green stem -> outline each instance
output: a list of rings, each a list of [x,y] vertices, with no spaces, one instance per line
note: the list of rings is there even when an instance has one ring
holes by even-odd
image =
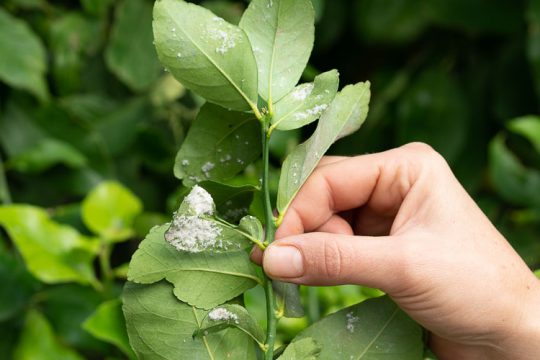
[[[268,131],[271,120],[271,115],[266,115],[264,119],[262,128],[263,154],[263,164],[262,185],[264,205],[265,221],[265,244],[269,244],[274,240],[276,229],[272,209],[272,205],[270,197],[269,182],[269,143],[270,137]],[[267,326],[267,332],[265,360],[272,360],[273,356],[276,333],[277,321],[275,307],[276,301],[272,285],[272,281],[265,273],[265,282],[264,286],[266,298]]]
[[[5,176],[5,173],[2,158],[0,154],[0,203],[9,204],[11,204],[12,201],[10,192],[8,186],[7,180]]]

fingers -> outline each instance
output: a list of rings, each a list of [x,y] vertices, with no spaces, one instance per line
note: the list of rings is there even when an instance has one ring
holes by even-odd
[[[395,283],[399,277],[395,275],[400,273],[400,262],[395,249],[400,240],[388,237],[363,237],[339,234],[315,233],[310,233],[285,238],[275,242],[266,249],[263,255],[263,266],[266,272],[270,277],[288,282],[311,285],[324,285],[357,284],[380,288],[386,291],[395,288]]]
[[[445,162],[429,146],[420,144],[411,144],[400,148],[380,153],[341,159],[329,160],[322,166],[318,167],[305,183],[291,204],[277,233],[277,238],[313,231],[319,228],[329,221],[334,214],[344,211],[364,207],[363,211],[369,214],[375,213],[380,217],[388,219],[385,223],[385,228],[362,232],[368,234],[377,234],[387,232],[404,199],[412,187],[425,171],[436,172],[432,163]]]

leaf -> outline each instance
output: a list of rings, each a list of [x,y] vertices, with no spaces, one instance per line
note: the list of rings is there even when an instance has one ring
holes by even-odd
[[[56,338],[52,328],[44,316],[35,310],[30,310],[27,316],[25,326],[18,343],[14,351],[14,360],[83,360],[83,358],[74,351],[60,343]]]
[[[254,266],[245,251],[232,251],[217,253],[202,252],[198,253],[191,253],[178,251],[164,240],[164,234],[168,226],[164,225],[152,230],[141,244],[131,260],[128,276],[129,281],[144,284],[150,284],[165,279],[175,285],[174,294],[181,300],[199,308],[210,309],[232,299],[260,282]],[[223,233],[227,232],[227,236],[237,236],[229,229],[224,228]]]
[[[318,359],[321,349],[313,339],[308,337],[297,341],[292,343],[287,347],[282,355],[277,359],[282,360],[314,360]]]
[[[239,224],[239,228],[244,231],[250,235],[254,238],[260,241],[264,241],[264,232],[262,224],[255,216],[247,215],[241,219]]]
[[[282,167],[277,200],[277,207],[281,217],[286,211],[291,201],[317,165],[324,154],[335,141],[356,131],[362,124],[367,116],[370,93],[370,84],[367,82],[345,87],[336,97],[322,116],[314,133],[307,141],[297,147],[286,159]]]
[[[539,280],[540,278],[540,268],[538,271],[537,269],[534,273]]]
[[[185,185],[189,186],[204,180],[212,180],[217,181],[230,178],[242,170],[249,164],[260,157],[261,134],[260,125],[255,119],[253,115],[229,111],[211,104],[205,104],[200,111],[177,155],[174,169],[176,178],[183,179]]]
[[[521,206],[540,207],[540,194],[538,190],[540,187],[540,170],[526,168],[512,152],[505,146],[505,139],[503,135],[498,135],[491,142],[489,148],[489,166],[490,176],[494,186],[498,193],[507,201],[513,204]]]
[[[73,281],[83,284],[87,284],[96,282],[93,270],[92,262],[98,250],[98,243],[95,239],[84,237],[73,228],[59,224],[50,220],[48,214],[42,209],[26,205],[0,206],[0,225],[4,227],[10,237],[21,253],[30,272],[37,278],[46,283],[57,283]]]
[[[114,299],[102,303],[94,313],[84,322],[82,326],[84,329],[95,337],[101,340],[112,344],[116,346],[131,359],[135,359],[135,355],[130,347],[123,313],[122,312],[122,305],[120,299]]]
[[[38,142],[31,148],[15,156],[11,157],[7,165],[21,172],[32,173],[41,172],[57,164],[62,164],[74,168],[79,168],[84,167],[87,163],[86,157],[76,149],[70,145],[52,138],[45,138]]]
[[[338,90],[339,82],[339,74],[336,69],[319,75],[315,78],[314,82],[300,85],[295,88],[292,92],[276,103],[272,126],[279,130],[290,130],[299,128],[312,122],[318,119],[327,108],[335,97]]]
[[[385,297],[367,300],[359,304],[344,309],[326,317],[302,331],[293,341],[292,345],[301,339],[312,338],[322,349],[318,359],[373,359],[418,360],[422,357],[424,345],[422,328],[412,320],[392,302],[386,295]]]
[[[127,240],[134,234],[133,225],[135,218],[142,213],[142,202],[130,191],[118,182],[103,182],[91,191],[83,201],[82,206],[82,217],[85,224],[89,229],[100,236],[107,241],[117,242]]]
[[[49,97],[45,76],[47,68],[46,52],[44,47],[40,40],[25,22],[9,14],[2,8],[0,8],[0,54],[0,80],[15,88],[25,90],[30,92],[42,101],[46,101]]]
[[[209,101],[227,108],[240,111],[251,110],[256,110],[257,102],[257,65],[248,39],[245,33],[239,28],[226,22],[213,14],[208,10],[196,5],[176,0],[160,0],[155,3],[153,27],[156,49],[161,63],[187,88],[192,90]]]
[[[259,326],[256,321],[248,312],[244,307],[236,304],[224,304],[210,311],[203,320],[200,326],[200,329],[196,330],[193,335],[195,337],[201,338],[209,334],[219,332],[229,328],[237,328],[248,335],[261,345],[263,345],[265,340],[265,336],[262,330]]]
[[[103,296],[94,289],[90,287],[71,283],[45,288],[42,294],[45,301],[39,305],[43,310],[43,314],[49,319],[58,339],[63,343],[72,347],[86,351],[97,352],[102,352],[107,350],[107,345],[98,340],[82,329],[82,324],[96,309],[103,301]]]
[[[28,273],[23,264],[5,250],[0,249],[0,281],[2,284],[2,288],[7,290],[0,292],[0,322],[3,322],[17,314],[29,303],[32,295],[38,288],[39,283]]]
[[[0,204],[6,204],[11,203],[11,197],[8,186],[7,181],[5,174],[5,171],[2,157],[0,154]]]
[[[200,339],[192,337],[193,333],[199,328],[208,311],[197,309],[177,300],[173,295],[171,286],[163,281],[152,285],[139,285],[128,282],[124,288],[123,301],[123,309],[126,320],[130,343],[139,359],[164,360],[193,359],[201,360],[226,359],[251,360],[256,358],[252,339],[241,331],[231,328],[218,333],[210,334]]]
[[[278,306],[278,308],[282,309],[283,315],[288,318],[300,318],[304,316],[304,309],[302,304],[298,285],[274,280],[272,283],[273,288],[275,292]]]
[[[217,213],[225,220],[232,223],[236,223],[245,216],[247,215],[251,203],[255,194],[259,189],[253,185],[237,186],[230,185],[209,181],[205,181],[200,184],[205,190],[209,192],[213,199],[216,206]]]
[[[519,134],[528,139],[539,154],[540,154],[540,117],[536,116],[525,116],[513,120],[507,125],[508,129],[517,134]]]
[[[239,25],[246,32],[253,49],[259,70],[259,95],[269,103],[274,103],[291,91],[300,78],[312,51],[314,40],[314,10],[310,0],[253,0],[244,13]]]
[[[148,88],[157,78],[160,72],[160,65],[155,52],[152,42],[152,30],[151,26],[152,16],[152,8],[149,2],[142,0],[124,0],[116,9],[115,21],[113,26],[109,43],[105,52],[105,59],[108,66],[116,76],[134,91],[142,91]]]

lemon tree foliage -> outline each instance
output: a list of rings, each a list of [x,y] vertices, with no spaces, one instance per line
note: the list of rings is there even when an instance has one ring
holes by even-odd
[[[255,0],[250,3],[237,26],[196,5],[176,0],[160,0],[155,3],[153,27],[158,57],[171,74],[186,87],[206,99],[178,152],[174,168],[175,175],[191,188],[168,223],[153,228],[139,246],[129,265],[128,284],[124,291],[124,311],[131,345],[139,357],[149,359],[195,359],[256,358],[273,359],[278,317],[302,317],[303,311],[297,286],[269,280],[249,259],[249,250],[254,245],[263,249],[274,240],[275,230],[297,192],[334,142],[358,130],[366,118],[370,96],[369,82],[346,86],[339,92],[339,73],[333,70],[317,75],[311,83],[298,84],[312,50],[314,33],[314,12],[311,2],[306,0]],[[388,359],[420,358],[423,347],[420,327],[404,316],[390,300],[383,297],[347,310],[342,322],[341,312],[324,319],[310,327],[279,355],[281,359],[306,359],[329,358],[337,349],[348,356],[363,358],[380,347]],[[273,217],[269,183],[269,141],[274,130],[288,131],[300,128],[318,120],[317,128],[309,139],[292,150],[283,165],[276,195],[280,219]],[[226,216],[238,194],[249,190],[222,184],[249,167],[260,168],[260,181],[254,191],[262,197],[262,213],[251,207],[254,216],[244,216],[253,197],[244,198],[246,208],[234,217]],[[260,285],[265,291],[267,325],[266,334],[240,300],[245,291]],[[354,332],[352,323],[362,319],[362,330]]]

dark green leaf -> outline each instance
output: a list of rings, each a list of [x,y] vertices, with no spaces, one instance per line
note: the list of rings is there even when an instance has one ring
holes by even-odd
[[[297,83],[308,61],[313,47],[314,37],[314,11],[310,0],[253,0],[245,11],[239,26],[246,31],[253,49],[259,70],[258,77],[259,81],[258,90],[261,97],[269,103],[274,103],[290,92]]]
[[[183,85],[199,94],[209,101],[231,109],[240,111],[256,109],[257,99],[257,66],[249,41],[245,33],[237,27],[226,22],[206,9],[183,1],[169,0],[160,0],[155,3],[153,24],[155,44],[160,61]]]
[[[275,292],[278,305],[278,308],[280,308],[284,316],[290,318],[299,318],[304,316],[304,309],[302,304],[298,285],[274,280],[272,283]]]
[[[0,54],[0,80],[13,87],[29,91],[42,101],[46,101],[49,95],[45,79],[45,75],[47,67],[46,56],[46,52],[40,40],[25,22],[16,18],[8,13],[2,8],[0,8]]]
[[[48,214],[43,209],[25,205],[0,206],[0,225],[4,227],[12,240],[20,251],[30,272],[37,278],[46,283],[54,283],[74,281],[84,284],[96,282],[92,265],[93,259],[98,250],[98,243],[96,239],[84,237],[71,227],[60,225],[50,220]]]
[[[260,282],[255,270],[255,266],[251,262],[247,253],[241,250],[215,253],[209,252],[190,253],[176,250],[173,246],[165,241],[164,236],[168,226],[164,225],[151,231],[133,256],[129,269],[128,280],[143,284],[150,284],[165,279],[175,285],[174,294],[181,300],[199,308],[210,309],[232,299]],[[221,236],[225,239],[234,239],[241,235],[230,229],[223,227]]]
[[[224,359],[252,360],[256,358],[254,345],[252,339],[244,333],[237,329],[230,328],[218,333],[210,334],[201,339],[192,337],[193,333],[200,328],[203,318],[207,315],[208,311],[197,309],[177,300],[173,294],[171,286],[163,281],[152,285],[139,285],[128,282],[124,290],[123,301],[124,305],[123,309],[126,320],[131,345],[140,359],[162,360],[195,359],[201,360]]]
[[[85,224],[92,231],[100,236],[106,241],[123,241],[128,239],[134,235],[133,224],[135,219],[142,211],[142,203],[131,191],[119,183],[115,182],[103,182],[89,193],[82,203],[82,217]]]
[[[508,129],[515,133],[523,136],[528,139],[539,154],[540,154],[540,117],[536,116],[527,116],[519,118],[513,120],[507,125]]]
[[[260,156],[261,146],[260,124],[256,121],[253,115],[229,111],[211,104],[207,104],[202,107],[181,148],[177,155],[174,171],[177,178],[184,180],[184,184],[189,185],[205,180],[224,180],[232,177]]]
[[[360,83],[353,86],[347,86],[340,92],[322,116],[315,132],[306,142],[296,147],[294,151],[288,156],[283,165],[279,185],[279,190],[277,200],[277,206],[280,216],[284,215],[293,198],[315,168],[324,154],[335,141],[352,133],[358,129],[367,117],[368,107],[370,96],[370,83]]]
[[[102,303],[97,310],[82,324],[83,328],[95,337],[106,342],[113,344],[123,351],[130,359],[135,359],[135,355],[130,347],[124,317],[122,311],[122,305],[120,299],[115,299]]]
[[[203,320],[198,330],[194,332],[193,336],[201,338],[209,334],[219,332],[228,328],[236,328],[242,331],[251,337],[259,344],[262,346],[265,340],[265,335],[255,320],[244,307],[236,304],[225,304],[211,310]]]
[[[324,318],[301,332],[297,338],[293,340],[293,344],[301,339],[311,338],[320,346],[322,350],[318,358],[323,360],[330,359],[377,359],[416,360],[421,359],[424,349],[422,328],[412,320],[387,297],[368,300],[337,312]]]
[[[56,338],[52,328],[43,315],[35,310],[31,310],[28,314],[26,319],[26,323],[18,343],[14,352],[14,359],[21,360],[82,360],[84,359],[73,350],[60,343]]]
[[[105,58],[110,69],[127,85],[134,91],[141,91],[147,89],[157,78],[160,71],[160,66],[152,42],[152,29],[151,25],[152,17],[152,8],[150,3],[144,0],[124,0],[117,8],[115,21],[111,35],[111,39],[105,53]]]

